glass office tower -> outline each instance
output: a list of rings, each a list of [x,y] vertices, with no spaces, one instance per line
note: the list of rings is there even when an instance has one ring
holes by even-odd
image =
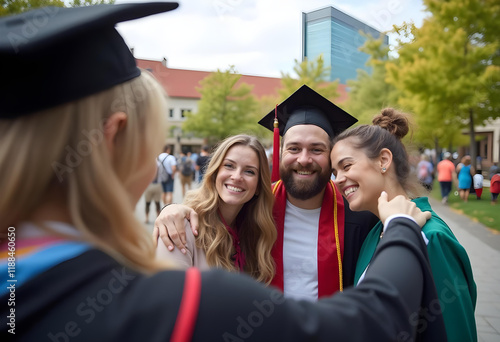
[[[357,79],[357,69],[363,69],[370,72],[370,68],[364,64],[370,56],[358,50],[367,39],[360,34],[361,31],[376,38],[380,38],[380,32],[365,24],[332,7],[328,7],[307,13],[302,13],[302,59],[306,58],[309,60],[314,60],[322,53],[326,68],[330,66],[330,73],[328,81],[332,81],[339,79],[341,84],[346,84],[347,79]],[[388,44],[388,36],[384,35],[385,44]]]

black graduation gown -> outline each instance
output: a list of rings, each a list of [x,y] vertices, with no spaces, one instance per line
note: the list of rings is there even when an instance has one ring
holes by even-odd
[[[344,252],[342,264],[343,278],[343,286],[346,288],[353,285],[354,281],[355,271],[358,258],[361,248],[366,237],[371,230],[380,220],[375,215],[368,211],[363,211],[355,212],[350,210],[348,201],[344,197],[344,211],[345,215],[344,232]]]
[[[423,240],[418,227],[409,220],[401,218],[392,222],[378,247],[364,281],[359,286],[314,303],[287,299],[276,289],[267,288],[245,275],[216,270],[202,273],[200,302],[192,341],[363,341],[409,341],[414,332],[425,341],[447,341],[442,316],[435,313],[432,317],[419,315],[419,310],[433,304],[437,297]],[[173,330],[182,295],[185,276],[185,271],[163,271],[150,276],[143,275],[121,265],[99,250],[90,250],[75,258],[66,261],[37,276],[16,289],[16,336],[9,334],[5,320],[9,310],[6,295],[1,298],[1,313],[0,340],[5,341],[168,341]]]

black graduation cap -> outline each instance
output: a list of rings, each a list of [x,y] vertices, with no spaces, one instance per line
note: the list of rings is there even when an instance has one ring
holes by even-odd
[[[318,126],[326,131],[331,138],[337,135],[358,121],[358,120],[306,85],[303,85],[283,102],[277,106],[277,113],[273,110],[260,120],[259,124],[273,131],[275,114],[277,114],[279,133],[282,136],[292,126],[304,124],[310,124]]]
[[[1,77],[0,88],[0,118],[12,118],[75,100],[110,88],[139,76],[140,72],[136,65],[135,59],[123,39],[114,27],[117,23],[172,10],[178,7],[178,2],[153,2],[151,3],[136,3],[113,5],[100,5],[72,8],[46,7],[26,12],[18,15],[0,18],[0,73]]]
[[[259,124],[274,132],[273,145],[273,165],[271,177],[272,182],[276,181],[280,178],[279,171],[279,135],[283,136],[290,127],[306,124],[315,125],[325,130],[330,137],[334,137],[358,121],[355,118],[306,85],[303,85],[295,92],[259,121]]]

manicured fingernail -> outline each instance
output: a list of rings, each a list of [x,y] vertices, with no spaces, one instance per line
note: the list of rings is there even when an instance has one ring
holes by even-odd
[[[169,246],[167,247],[169,251],[172,251],[174,249],[173,246]]]
[[[183,254],[186,254],[186,249],[182,248],[181,251]]]
[[[198,235],[198,231],[196,229],[195,231],[195,235]]]

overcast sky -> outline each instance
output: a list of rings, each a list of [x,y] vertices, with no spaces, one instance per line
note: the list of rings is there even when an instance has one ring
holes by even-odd
[[[129,46],[134,49],[134,53],[137,58],[156,60],[168,59],[168,66],[172,68],[211,71],[227,69],[230,65],[234,65],[239,73],[259,76],[280,77],[280,72],[293,74],[294,59],[301,60],[301,48],[302,12],[308,12],[329,6],[332,6],[380,31],[390,30],[393,24],[400,24],[404,21],[412,21],[419,27],[425,15],[422,9],[422,0],[230,0],[181,0],[179,8],[170,12],[119,24],[117,28]],[[116,3],[131,2],[131,0],[116,0]]]

